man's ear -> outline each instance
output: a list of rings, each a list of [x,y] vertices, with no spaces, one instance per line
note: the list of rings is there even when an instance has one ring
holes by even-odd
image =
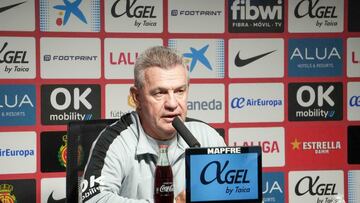
[[[140,109],[139,94],[139,89],[137,87],[133,86],[132,86],[131,85],[130,90],[131,97],[136,107],[134,108],[139,109]]]

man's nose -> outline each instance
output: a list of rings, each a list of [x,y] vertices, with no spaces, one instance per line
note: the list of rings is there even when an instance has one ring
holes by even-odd
[[[175,109],[178,105],[178,101],[175,94],[173,93],[169,93],[165,103],[165,107],[168,108]]]

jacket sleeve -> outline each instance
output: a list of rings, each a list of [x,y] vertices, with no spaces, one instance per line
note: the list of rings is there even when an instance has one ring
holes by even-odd
[[[131,199],[119,195],[122,185],[123,180],[126,176],[127,170],[131,170],[131,161],[128,160],[128,155],[119,143],[113,146],[114,138],[110,135],[104,136],[104,132],[93,145],[87,165],[84,172],[81,187],[82,194],[81,196],[82,202],[90,203],[94,202],[103,203],[130,203],[153,202],[153,199]],[[121,154],[126,154],[126,156],[121,156]],[[122,153],[118,153],[122,151]]]

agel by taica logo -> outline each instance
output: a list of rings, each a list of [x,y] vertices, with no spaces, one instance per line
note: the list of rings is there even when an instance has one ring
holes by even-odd
[[[342,98],[342,83],[290,83],[288,88],[289,118],[290,121],[307,121],[330,120],[341,120],[343,116],[343,112],[342,107],[343,107]]]
[[[83,120],[99,119],[101,116],[101,108],[100,89],[100,85],[43,85],[41,88],[41,106],[42,112],[41,116],[42,124],[46,125],[59,124],[66,124],[70,121]]]

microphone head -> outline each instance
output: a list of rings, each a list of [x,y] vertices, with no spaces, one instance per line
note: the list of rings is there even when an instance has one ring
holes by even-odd
[[[172,122],[173,127],[175,128],[180,135],[190,147],[200,147],[200,144],[188,129],[184,124],[180,118],[176,116]]]

